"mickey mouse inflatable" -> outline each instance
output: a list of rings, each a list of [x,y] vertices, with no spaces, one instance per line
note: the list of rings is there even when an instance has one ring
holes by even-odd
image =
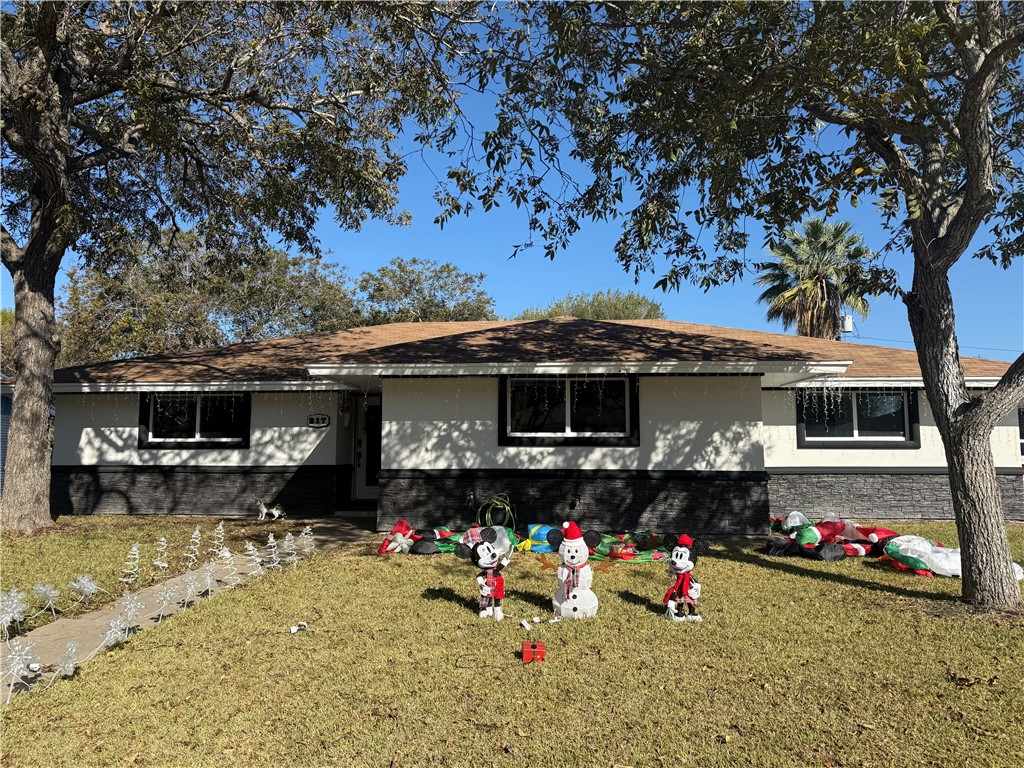
[[[693,540],[687,534],[682,534],[675,540],[668,566],[668,575],[674,578],[675,582],[664,595],[664,602],[667,606],[666,619],[673,621],[701,622],[702,618],[697,611],[696,602],[701,593],[701,585],[691,576],[698,557],[693,551]],[[667,537],[666,546],[672,546],[672,537]]]
[[[468,560],[475,566],[481,569],[476,579],[479,586],[480,599],[479,604],[479,616],[483,618],[492,617],[497,621],[503,621],[502,600],[504,596],[504,579],[501,572],[510,562],[503,549],[495,546],[499,534],[493,527],[480,528],[480,540],[471,546],[463,543],[456,544],[454,553],[458,558]]]

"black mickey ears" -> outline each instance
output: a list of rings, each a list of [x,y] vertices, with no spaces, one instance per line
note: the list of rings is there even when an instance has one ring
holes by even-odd
[[[558,549],[564,538],[563,532],[559,529],[553,528],[547,532],[547,540],[549,545],[554,549]]]
[[[583,540],[589,550],[600,544],[602,539],[600,532],[591,530],[583,533]],[[558,549],[564,539],[564,535],[562,531],[557,529],[553,529],[547,532],[547,541],[552,548]]]
[[[473,550],[467,545],[462,543],[456,545],[454,552],[455,556],[461,559],[470,559]]]
[[[497,531],[492,527],[486,527],[481,530],[480,536],[483,542],[491,543],[492,544],[496,542],[497,538]]]

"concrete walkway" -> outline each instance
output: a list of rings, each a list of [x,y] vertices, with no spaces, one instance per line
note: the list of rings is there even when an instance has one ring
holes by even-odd
[[[7,660],[3,664],[3,681],[0,687],[0,704],[5,703],[10,695],[25,691],[40,680],[45,683],[56,674],[71,642],[77,647],[76,659],[82,663],[102,647],[113,622],[122,613],[119,607],[111,603],[75,618],[61,618],[14,639],[10,643],[32,644],[30,654],[42,669],[37,672],[13,679],[7,672]],[[156,626],[160,619],[172,615],[213,594],[227,589],[251,575],[247,558],[241,550],[234,553],[236,568],[235,575],[215,561],[214,581],[209,595],[200,567],[191,572],[177,576],[133,593],[138,600],[137,615],[130,622],[129,635]],[[316,552],[335,549],[349,543],[367,539],[376,535],[359,520],[335,518],[307,522],[294,520],[297,531],[309,523],[312,527]],[[169,589],[177,596],[171,604],[165,602]],[[189,578],[199,583],[192,591],[186,582]],[[9,649],[0,643],[0,651],[6,656]],[[375,521],[369,520],[365,525],[370,526]],[[265,547],[259,551],[265,557]]]

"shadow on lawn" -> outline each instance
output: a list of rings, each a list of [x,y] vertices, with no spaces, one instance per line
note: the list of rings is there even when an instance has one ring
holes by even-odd
[[[663,614],[666,609],[664,604],[651,601],[648,597],[639,594],[628,590],[620,590],[616,593],[624,602],[644,608],[649,612],[659,615]]]
[[[479,611],[479,605],[477,601],[460,593],[457,593],[449,587],[437,588],[431,587],[425,589],[422,594],[423,598],[429,600],[440,600],[447,601],[459,606],[473,611],[474,613]]]
[[[713,556],[736,562],[749,564],[771,570],[819,580],[912,598],[938,601],[957,602],[959,596],[923,590],[913,589],[857,578],[846,573],[833,572],[799,565],[801,559],[793,557],[771,557],[749,549],[750,545],[729,544],[714,551]],[[883,565],[877,561],[868,563],[869,566],[881,569]]]
[[[515,590],[509,593],[513,594],[516,598],[541,610],[546,610],[550,611],[552,608],[552,598],[550,594],[542,594],[530,591]]]

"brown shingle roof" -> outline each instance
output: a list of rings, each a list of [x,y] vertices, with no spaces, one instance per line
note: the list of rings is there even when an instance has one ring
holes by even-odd
[[[278,339],[175,354],[108,362],[57,371],[56,383],[229,382],[301,381],[309,378],[306,365],[442,364],[558,362],[823,361],[853,360],[845,375],[849,377],[920,377],[915,351],[673,321],[593,321],[557,317],[553,320],[432,323],[403,323],[346,330],[321,336]],[[967,376],[1001,376],[1010,364],[976,358],[962,358]]]

